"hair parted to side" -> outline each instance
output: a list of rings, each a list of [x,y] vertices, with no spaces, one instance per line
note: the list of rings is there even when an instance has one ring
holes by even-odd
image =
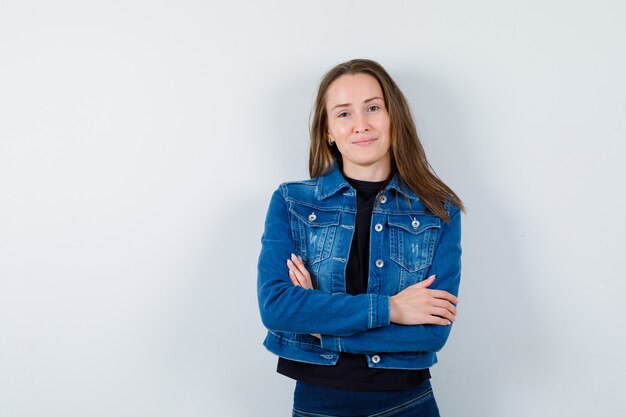
[[[326,108],[326,95],[329,87],[335,80],[344,75],[362,73],[371,75],[378,81],[383,93],[383,97],[390,119],[391,156],[392,172],[397,173],[407,186],[417,195],[431,212],[448,222],[449,216],[444,203],[451,201],[464,211],[464,206],[459,197],[444,183],[438,177],[428,162],[422,145],[418,137],[409,106],[402,92],[384,68],[376,61],[365,59],[355,59],[337,65],[327,72],[319,86],[310,128],[311,141],[309,163],[309,173],[312,178],[327,174],[336,162],[341,164],[341,155],[336,147],[328,144],[328,118]]]

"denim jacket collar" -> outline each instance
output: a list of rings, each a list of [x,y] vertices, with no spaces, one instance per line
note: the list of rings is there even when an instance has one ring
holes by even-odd
[[[316,191],[316,197],[322,200],[346,188],[352,188],[343,175],[336,162],[329,172],[325,176],[320,177]],[[393,173],[393,177],[384,190],[394,189],[402,195],[413,200],[419,201],[419,197],[414,194],[402,180],[397,173]]]

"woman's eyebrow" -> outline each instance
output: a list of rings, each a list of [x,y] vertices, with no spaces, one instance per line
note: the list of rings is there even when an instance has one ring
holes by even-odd
[[[343,104],[339,104],[334,106],[331,110],[332,111],[340,107],[346,107],[350,106],[351,103],[345,103]],[[377,99],[384,100],[380,97],[376,96],[365,100],[364,101],[363,103],[367,103]]]

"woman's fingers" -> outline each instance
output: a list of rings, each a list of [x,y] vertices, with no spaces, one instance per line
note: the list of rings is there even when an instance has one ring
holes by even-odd
[[[293,285],[297,286],[301,285],[300,284],[297,279],[294,272],[290,269],[289,268],[288,274],[291,281]]]
[[[444,299],[436,298],[431,299],[431,307],[428,308],[428,313],[431,317],[431,324],[437,324],[448,325],[456,320],[457,309],[451,302]]]
[[[437,316],[446,319],[451,322],[455,320],[455,315],[445,308],[435,307],[431,315]]]
[[[414,284],[415,287],[419,287],[426,288],[430,286],[434,281],[436,277],[436,275],[432,275],[427,278],[421,281],[416,284]]]
[[[428,288],[434,281],[437,275],[432,275],[427,278],[406,288],[424,288],[431,292],[431,295],[435,298],[446,300],[453,304],[458,304],[458,298],[446,291],[442,290],[428,289]]]
[[[292,259],[287,260],[287,264],[289,271],[291,280],[292,275],[297,280],[297,284],[293,285],[299,285],[307,289],[313,289],[312,282],[310,276],[303,263],[300,259],[292,255]],[[296,260],[300,263],[301,267],[298,267]]]
[[[309,289],[313,289],[313,286],[310,274],[306,268],[303,261],[301,257],[292,254],[291,257],[293,263],[298,269],[302,277],[301,280],[299,276],[300,283],[301,282],[303,287]]]
[[[449,320],[441,317],[435,316],[430,316],[430,320],[429,320],[428,324],[433,324],[445,326],[451,325],[452,322]]]
[[[311,277],[304,264],[304,263],[300,257],[292,253],[291,256],[291,260],[298,269],[302,274],[303,275],[307,277]]]
[[[457,310],[455,306],[451,303],[447,301],[438,299],[433,300],[433,306],[440,308],[443,308],[447,310],[452,314],[456,316]]]
[[[445,300],[453,304],[458,304],[458,298],[455,296],[446,291],[440,290],[429,290],[431,294],[434,298]]]
[[[291,260],[287,260],[287,264],[289,272],[290,279],[291,279],[293,283],[294,279],[295,281],[294,285],[305,286],[305,282],[304,278],[297,268]]]

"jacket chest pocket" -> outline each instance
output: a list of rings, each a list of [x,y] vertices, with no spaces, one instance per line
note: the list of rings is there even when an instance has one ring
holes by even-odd
[[[340,218],[340,211],[333,211],[321,210],[307,206],[294,204],[289,209],[291,216],[291,230],[293,239],[297,250],[307,264],[312,265],[328,258],[331,253],[333,241]]]
[[[434,253],[438,235],[441,228],[441,220],[437,216],[429,215],[407,215],[390,215],[388,220],[390,233],[390,251],[391,259],[401,266],[405,270],[409,272],[416,272],[426,268],[431,264]]]

